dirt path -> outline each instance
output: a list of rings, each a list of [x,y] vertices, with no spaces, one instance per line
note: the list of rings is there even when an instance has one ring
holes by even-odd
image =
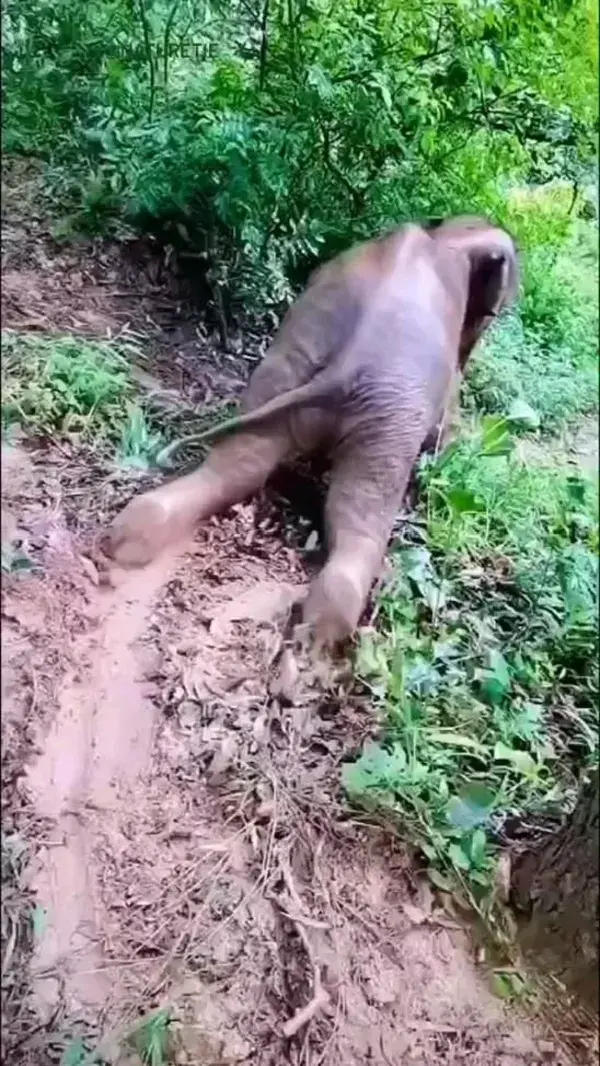
[[[32,967],[37,992],[46,1006],[54,1006],[57,977],[41,975],[60,973],[63,966],[73,1000],[79,1010],[100,1009],[111,989],[106,976],[97,972],[103,960],[95,945],[99,934],[93,889],[90,883],[91,854],[84,822],[86,809],[110,811],[118,807],[120,784],[134,781],[149,769],[156,713],[139,685],[139,664],[133,647],[144,634],[153,600],[168,576],[168,560],[136,577],[129,588],[110,593],[98,606],[98,622],[92,633],[76,640],[74,650],[81,670],[66,676],[59,694],[57,714],[50,727],[42,753],[29,769],[28,782],[38,816],[52,820],[64,845],[48,850],[48,862],[35,879],[34,888],[50,918]]]
[[[98,1051],[109,1066],[133,1066],[145,1060],[127,1040],[145,1012],[167,1010],[170,1049],[150,1061],[200,1066],[320,1064],[532,1066],[567,1062],[554,1036],[543,1038],[490,993],[485,967],[476,964],[468,936],[430,891],[397,838],[350,816],[339,793],[340,765],[378,728],[371,711],[347,682],[324,689],[318,677],[277,686],[277,664],[290,605],[308,577],[304,558],[279,535],[272,506],[258,500],[206,526],[180,556],[166,560],[110,591],[100,588],[87,552],[92,533],[137,487],[124,482],[106,499],[90,478],[90,456],[45,450],[3,450],[3,541],[22,542],[38,569],[3,581],[3,780],[10,780],[11,830],[29,841],[28,888],[34,892],[36,935],[30,973],[33,1021],[23,1027],[24,1002],[9,1004],[14,1034],[5,1060],[30,1066],[91,1062],[76,1047]],[[11,326],[26,325],[33,309],[45,328],[81,328],[87,307],[89,332],[101,334],[140,308],[155,323],[157,294],[138,277],[139,299],[97,281],[110,268],[120,278],[115,249],[53,251],[48,235],[30,233],[7,243],[13,282],[7,297]],[[166,316],[161,343],[165,381],[175,384],[177,366],[184,393],[212,397],[242,373],[226,376],[184,314],[185,340]]]
[[[467,937],[436,903],[392,838],[349,819],[339,804],[339,763],[374,728],[364,708],[343,689],[324,697],[316,686],[291,702],[270,696],[269,687],[287,609],[306,577],[301,560],[272,533],[256,526],[253,506],[203,530],[187,552],[107,593],[96,587],[76,541],[55,512],[42,554],[45,572],[6,584],[4,611],[20,629],[40,626],[39,608],[81,620],[70,638],[40,628],[35,663],[38,691],[48,693],[40,754],[30,763],[27,784],[36,815],[47,824],[47,844],[40,849],[33,888],[47,918],[31,966],[38,1009],[42,1017],[60,1016],[93,1044],[101,1039],[108,1062],[125,1062],[118,1038],[131,1029],[141,1010],[169,1006],[176,1063],[311,1062],[377,1063],[492,1062],[515,1066],[546,1061],[536,1042],[504,1021],[502,1005],[489,994],[469,954]],[[311,1023],[286,1040],[284,1026],[312,999],[316,974],[324,998]],[[34,463],[27,495],[33,499],[40,470]],[[29,512],[26,525],[41,529],[43,515]],[[19,714],[8,693],[8,716]],[[52,678],[43,668],[54,660]]]

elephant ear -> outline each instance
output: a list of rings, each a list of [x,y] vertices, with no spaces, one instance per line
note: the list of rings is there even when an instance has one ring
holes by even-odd
[[[467,320],[475,320],[496,317],[504,307],[512,303],[517,294],[516,257],[505,250],[496,248],[487,252],[479,249],[471,256],[471,272],[470,289],[467,310]]]

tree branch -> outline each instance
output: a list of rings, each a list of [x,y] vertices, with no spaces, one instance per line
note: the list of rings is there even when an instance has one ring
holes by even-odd
[[[142,27],[149,70],[150,85],[150,89],[148,109],[148,118],[152,119],[156,85],[156,75],[151,36],[150,29],[144,5],[144,0],[139,0],[140,19]]]

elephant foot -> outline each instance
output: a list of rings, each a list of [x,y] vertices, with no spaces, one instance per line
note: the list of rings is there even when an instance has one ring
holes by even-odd
[[[303,607],[303,622],[310,627],[315,646],[320,649],[334,652],[342,647],[354,633],[364,605],[365,596],[359,582],[349,566],[332,565],[330,560],[312,586]]]
[[[176,542],[192,531],[193,522],[183,517],[170,498],[161,494],[160,490],[155,493],[148,493],[130,501],[124,509],[114,520],[102,539],[100,545],[102,551],[111,561],[124,568],[143,567],[151,562],[170,545]]]

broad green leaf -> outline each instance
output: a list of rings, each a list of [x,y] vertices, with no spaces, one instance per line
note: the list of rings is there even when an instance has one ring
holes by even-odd
[[[486,504],[472,492],[464,489],[456,488],[451,490],[447,493],[446,498],[455,514],[459,515],[465,513],[480,513],[486,510]]]
[[[431,730],[427,735],[432,742],[452,747],[464,748],[475,751],[482,754],[487,754],[488,748],[471,737],[448,730]]]
[[[36,906],[33,911],[32,920],[34,937],[36,941],[39,941],[43,936],[47,927],[48,919],[48,911],[42,907]]]
[[[407,764],[406,755],[400,743],[395,743],[389,752],[376,744],[369,744],[355,763],[344,765],[342,769],[342,780],[344,787],[349,793],[357,794],[363,791],[377,789],[386,790],[394,787],[400,775],[405,771]]]
[[[511,998],[513,994],[512,985],[504,974],[494,973],[491,977],[491,985],[492,991],[497,997],[505,1000]]]
[[[537,763],[530,753],[516,749],[511,748],[499,740],[494,747],[494,759],[497,761],[506,761],[512,764],[515,769],[527,776],[533,773],[537,770]]]
[[[448,846],[448,856],[456,868],[465,871],[469,871],[471,867],[471,863],[469,858],[458,844],[453,843]]]
[[[448,806],[447,813],[450,823],[456,827],[466,830],[471,829],[486,822],[496,803],[497,795],[487,787],[477,782],[468,785],[458,796],[452,798]]]
[[[488,655],[489,669],[478,672],[477,676],[480,682],[482,695],[490,705],[498,707],[510,689],[510,675],[507,662],[498,650],[492,649]]]
[[[485,832],[481,829],[476,829],[471,840],[470,851],[472,860],[475,865],[480,865],[483,861],[485,859],[487,847],[487,840]]]
[[[424,660],[420,660],[413,663],[411,667],[407,670],[405,680],[406,690],[420,696],[426,696],[437,690],[441,681],[440,675],[433,665]]]
[[[484,454],[488,456],[498,456],[510,454],[514,449],[514,442],[510,435],[509,428],[510,424],[506,418],[498,416],[491,415],[485,416],[482,420],[482,449]]]
[[[527,402],[522,399],[516,399],[510,406],[507,417],[509,421],[522,425],[529,429],[534,430],[538,429],[540,425],[540,419],[539,415]]]

